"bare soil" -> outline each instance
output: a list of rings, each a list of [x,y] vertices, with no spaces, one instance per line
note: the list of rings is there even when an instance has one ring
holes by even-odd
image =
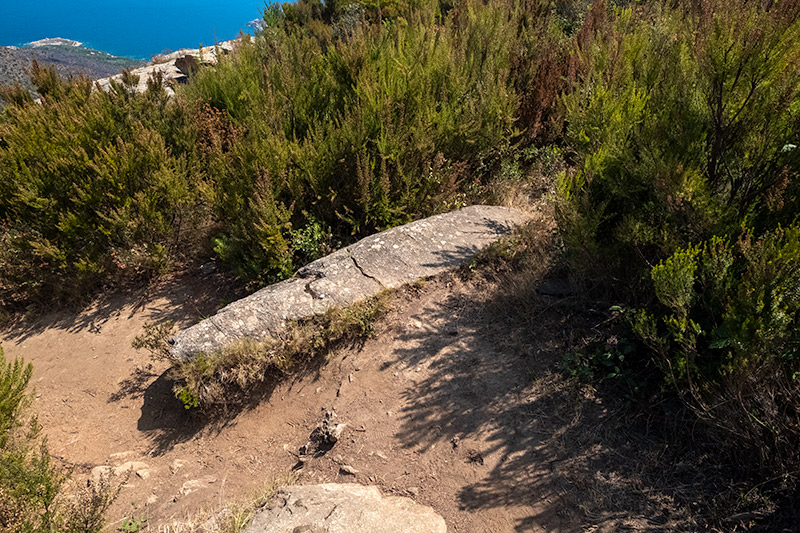
[[[21,356],[34,364],[35,404],[53,455],[74,468],[76,478],[88,477],[96,467],[138,462],[109,514],[111,531],[126,517],[145,518],[151,531],[210,530],[198,519],[297,469],[300,483],[349,482],[378,485],[384,493],[408,496],[439,511],[453,532],[670,530],[701,529],[690,502],[680,497],[686,487],[669,486],[681,477],[681,461],[645,423],[632,424],[624,406],[604,400],[594,388],[576,385],[559,371],[560,360],[599,319],[588,309],[575,316],[557,296],[523,295],[531,305],[520,309],[521,294],[509,295],[508,286],[481,275],[452,274],[397,293],[391,313],[377,325],[377,335],[358,346],[343,347],[306,374],[257,392],[253,404],[210,420],[189,413],[173,397],[164,362],[154,362],[130,345],[145,323],[171,319],[184,327],[220,307],[225,289],[212,278],[170,280],[137,296],[113,296],[76,315],[63,312],[3,332],[2,343],[8,357]],[[333,409],[347,426],[342,439],[329,452],[298,469],[297,453],[321,418],[324,409]]]

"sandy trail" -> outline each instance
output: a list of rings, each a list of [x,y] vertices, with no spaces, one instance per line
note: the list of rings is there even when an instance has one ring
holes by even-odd
[[[212,423],[190,416],[172,396],[165,363],[153,363],[147,353],[135,351],[130,344],[145,323],[169,319],[186,326],[221,305],[219,294],[198,291],[207,281],[167,283],[136,300],[120,296],[73,317],[62,312],[4,333],[2,342],[8,357],[22,356],[34,364],[35,405],[54,455],[76,468],[76,476],[87,476],[97,466],[117,467],[131,461],[139,462],[111,511],[112,526],[127,516],[146,517],[151,531],[188,531],[203,510],[219,508],[292,471],[297,461],[295,454],[320,419],[323,409],[333,409],[347,425],[343,438],[330,452],[300,469],[300,483],[339,481],[378,485],[384,493],[405,495],[437,509],[453,532],[582,531],[589,515],[625,490],[625,480],[609,459],[622,454],[598,442],[598,429],[610,414],[598,399],[576,398],[575,389],[552,371],[562,354],[568,334],[557,316],[540,319],[535,332],[524,331],[499,310],[495,285],[478,277],[465,281],[456,275],[447,275],[397,294],[393,310],[378,325],[378,335],[361,345],[338,349],[321,368],[258,394],[252,405]],[[596,530],[611,530],[623,524],[636,527],[652,510],[652,496],[637,504],[589,517]],[[344,464],[358,472],[354,475],[342,473]],[[664,520],[648,523],[655,528],[668,525]]]

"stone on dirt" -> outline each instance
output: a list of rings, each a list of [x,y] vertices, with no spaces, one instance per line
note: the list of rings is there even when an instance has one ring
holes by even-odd
[[[313,456],[318,457],[325,454],[328,451],[338,442],[344,429],[345,425],[337,423],[337,414],[332,410],[326,410],[324,414],[322,422],[313,430],[309,437],[309,442],[300,448],[300,455]]]
[[[119,476],[127,473],[132,471],[145,470],[149,468],[148,464],[140,461],[128,461],[114,468],[113,471],[114,475]]]
[[[179,491],[179,495],[186,495],[198,490],[204,489],[208,487],[212,484],[216,483],[217,479],[216,477],[208,475],[198,479],[189,480],[183,483]]]
[[[430,507],[419,504],[408,498],[396,496],[382,496],[377,487],[354,484],[323,484],[321,485],[291,486],[279,491],[272,504],[256,515],[244,533],[280,533],[296,531],[335,533],[446,533],[446,525],[443,518]]]
[[[93,482],[98,484],[102,482],[104,479],[108,479],[111,475],[113,470],[111,466],[107,465],[100,465],[92,468],[90,475]]]
[[[517,209],[494,206],[471,206],[463,209],[417,221],[378,233],[311,263],[299,270],[293,278],[269,286],[222,309],[216,314],[181,332],[170,341],[172,358],[181,361],[193,360],[199,353],[210,354],[240,339],[264,340],[276,337],[288,321],[299,320],[322,314],[334,307],[345,307],[374,296],[384,289],[392,289],[458,267],[501,237],[510,234],[513,229],[529,219],[529,215]]]

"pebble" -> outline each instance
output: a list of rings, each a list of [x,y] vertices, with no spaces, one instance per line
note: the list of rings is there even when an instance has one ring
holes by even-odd
[[[112,471],[112,467],[107,465],[95,466],[97,467],[92,468],[91,473],[91,478],[95,483],[99,483],[103,478],[109,477]]]
[[[358,470],[349,465],[342,465],[340,468],[340,472],[344,474],[356,476],[354,475],[358,474]]]
[[[181,459],[174,459],[170,465],[170,471],[173,475],[181,468],[186,465],[186,461]]]
[[[114,475],[118,476],[126,473],[132,471],[145,470],[149,468],[149,465],[143,462],[137,461],[128,461],[114,468],[113,471]]]

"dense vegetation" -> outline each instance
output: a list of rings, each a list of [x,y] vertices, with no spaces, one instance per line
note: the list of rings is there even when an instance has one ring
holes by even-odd
[[[571,93],[564,97],[565,141],[575,151],[577,172],[559,179],[560,221],[573,268],[624,303],[633,331],[646,347],[667,381],[718,434],[719,441],[746,466],[778,476],[797,471],[800,436],[800,348],[797,323],[800,292],[800,233],[797,224],[800,123],[800,5],[796,2],[730,2],[710,0],[675,6],[653,4],[646,9],[608,11],[597,5],[590,11],[591,33],[585,24],[574,51],[581,67]]]
[[[797,222],[800,150],[800,0],[657,0],[626,2],[566,0],[338,3],[303,0],[266,9],[264,30],[213,69],[204,69],[171,100],[156,79],[144,95],[132,94],[132,79],[103,94],[85,80],[61,81],[51,70],[35,67],[32,76],[43,102],[36,105],[22,89],[5,88],[0,95],[8,103],[0,117],[0,301],[7,308],[70,300],[106,283],[167,271],[184,262],[205,259],[212,253],[243,279],[264,282],[288,276],[298,266],[360,236],[416,218],[477,201],[495,200],[497,191],[521,179],[520,164],[565,168],[554,178],[554,200],[569,273],[592,289],[585,296],[612,305],[627,319],[625,353],[609,356],[620,362],[618,375],[636,371],[656,394],[680,397],[702,422],[706,432],[744,472],[796,495],[800,437],[800,227]]]

